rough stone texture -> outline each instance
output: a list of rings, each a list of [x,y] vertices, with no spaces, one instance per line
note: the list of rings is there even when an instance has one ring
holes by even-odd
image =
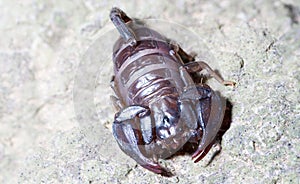
[[[0,52],[0,91],[0,183],[186,183],[299,183],[300,173],[300,17],[300,0],[252,1],[153,1],[149,2],[135,1],[42,1],[26,0],[22,1],[0,1],[0,29],[1,33]],[[178,156],[161,163],[175,172],[176,176],[167,178],[148,172],[120,151],[111,134],[111,125],[114,113],[109,101],[110,90],[105,91],[109,86],[109,76],[105,72],[110,71],[111,63],[100,65],[97,81],[92,88],[97,92],[91,97],[96,113],[88,120],[80,117],[76,111],[73,94],[76,89],[77,75],[83,63],[81,59],[87,50],[110,23],[108,15],[112,6],[119,6],[132,17],[147,18],[157,18],[178,23],[196,32],[203,40],[217,64],[217,68],[225,79],[236,81],[238,86],[222,88],[221,92],[233,104],[231,128],[224,134],[222,142],[223,151],[207,166],[215,148],[198,164],[194,164],[189,156]],[[99,56],[109,54],[110,47],[99,49]],[[77,94],[90,94],[82,88]],[[84,114],[92,111],[78,107]],[[83,125],[86,120],[90,122]]]

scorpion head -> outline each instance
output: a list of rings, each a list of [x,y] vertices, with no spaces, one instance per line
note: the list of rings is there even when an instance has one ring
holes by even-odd
[[[157,137],[156,142],[161,152],[162,151],[161,157],[167,157],[182,147],[188,140],[191,133],[181,119],[180,112],[180,106],[175,98],[171,96],[165,96],[164,98],[152,104],[152,113],[154,117],[156,136]]]

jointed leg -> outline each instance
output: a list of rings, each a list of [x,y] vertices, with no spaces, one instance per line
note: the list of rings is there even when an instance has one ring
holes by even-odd
[[[116,111],[120,111],[122,109],[122,105],[119,99],[115,96],[111,95],[110,98],[110,99],[113,104],[114,108]]]
[[[230,81],[226,81],[222,79],[222,77],[213,70],[212,70],[208,64],[202,61],[195,62],[191,62],[194,61],[196,54],[192,54],[192,55],[187,53],[176,43],[172,41],[170,43],[172,47],[176,53],[182,60],[185,63],[184,66],[189,73],[199,72],[203,70],[205,70],[213,77],[219,82],[224,85],[229,85],[234,86],[235,84],[234,82]]]
[[[183,62],[184,63],[186,63],[194,61],[195,59],[196,54],[195,53],[191,53],[189,54],[184,51],[175,41],[171,40],[172,41],[169,41],[172,48],[175,52],[177,55],[178,53],[178,55]]]
[[[189,73],[198,72],[203,71],[201,70],[206,70],[209,74],[210,75],[216,79],[219,82],[224,85],[229,85],[234,86],[235,84],[234,82],[230,81],[226,81],[219,75],[213,70],[212,70],[208,64],[202,61],[198,61],[200,62],[194,62],[186,63],[184,66]]]

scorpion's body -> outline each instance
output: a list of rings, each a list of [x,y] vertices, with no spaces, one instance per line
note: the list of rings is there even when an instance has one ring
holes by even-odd
[[[184,84],[178,71],[183,64],[180,58],[176,56],[171,46],[164,37],[163,37],[158,33],[148,28],[142,27],[137,27],[134,31],[135,35],[138,40],[137,44],[134,48],[125,43],[123,39],[121,38],[116,42],[113,55],[115,71],[115,80],[116,92],[122,101],[123,106],[140,105],[147,107],[152,107],[158,103],[167,107],[161,110],[167,111],[170,113],[178,113],[177,105],[179,96],[183,91]],[[189,80],[192,84],[192,79],[190,77],[185,80]]]
[[[225,106],[221,98],[212,91],[207,85],[201,84],[195,84],[189,73],[190,72],[195,72],[205,69],[222,83],[226,83],[203,62],[184,63],[189,62],[194,58],[187,54],[177,45],[172,43],[157,32],[142,25],[137,24],[118,8],[113,8],[111,12],[111,18],[121,35],[114,46],[113,53],[114,71],[115,75],[112,86],[115,92],[117,97],[113,98],[115,106],[119,111],[116,115],[113,127],[114,135],[121,149],[144,167],[156,173],[168,175],[169,172],[158,164],[157,159],[169,157],[184,145],[187,141],[191,141],[199,143],[199,147],[193,155],[196,162],[203,158],[207,151],[211,146],[221,124],[223,118]]]
[[[160,99],[160,97],[171,96],[175,98],[179,98],[179,91],[184,84],[175,80],[180,77],[177,69],[183,64],[176,56],[169,54],[173,50],[163,37],[155,37],[160,35],[152,30],[140,28],[134,32],[137,32],[136,36],[138,40],[136,47],[129,46],[120,48],[119,45],[124,45],[123,39],[118,40],[115,46],[114,52],[115,82],[118,90],[123,92],[123,94],[119,94],[125,99],[124,105],[140,104],[148,107],[155,98]]]
[[[165,38],[155,31],[142,26],[131,25],[132,30],[135,32],[135,36],[138,41],[134,47],[128,44],[121,38],[115,43],[113,54],[115,76],[114,79],[114,88],[115,92],[119,98],[119,102],[120,106],[125,107],[136,105],[147,107],[152,111],[158,112],[150,118],[154,119],[155,124],[150,124],[155,129],[148,136],[152,138],[138,139],[139,144],[148,144],[152,141],[146,139],[155,139],[156,143],[148,145],[148,149],[156,152],[156,157],[162,157],[181,148],[174,144],[174,149],[170,149],[170,145],[165,145],[165,149],[158,148],[156,144],[171,144],[169,140],[168,143],[161,142],[159,138],[162,140],[169,136],[168,130],[172,125],[174,133],[176,128],[184,128],[177,125],[177,119],[180,115],[178,104],[180,95],[183,91],[185,84],[181,79],[179,69],[183,64],[180,57],[176,56],[170,43]],[[180,135],[177,130],[177,135],[172,137],[177,139],[177,145],[185,143],[187,140],[186,135]],[[165,125],[163,120],[164,116],[173,120],[169,125]],[[141,137],[144,135],[136,128],[135,131],[136,137]],[[139,126],[139,122],[130,122],[134,128]],[[189,76],[185,79],[192,83],[194,82]],[[147,137],[147,131],[143,134]],[[143,152],[147,156],[147,150]]]

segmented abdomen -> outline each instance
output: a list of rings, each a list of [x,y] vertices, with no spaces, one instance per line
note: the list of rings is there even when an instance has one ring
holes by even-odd
[[[181,65],[180,61],[176,60],[176,57],[170,55],[171,48],[167,42],[159,40],[143,40],[138,42],[137,46],[133,48],[129,46],[118,49],[114,56],[115,68],[115,84],[123,101],[124,105],[129,105],[136,104],[148,106],[151,100],[158,100],[165,96],[169,96],[173,99],[177,99],[178,93],[175,79],[178,78],[178,70]]]

